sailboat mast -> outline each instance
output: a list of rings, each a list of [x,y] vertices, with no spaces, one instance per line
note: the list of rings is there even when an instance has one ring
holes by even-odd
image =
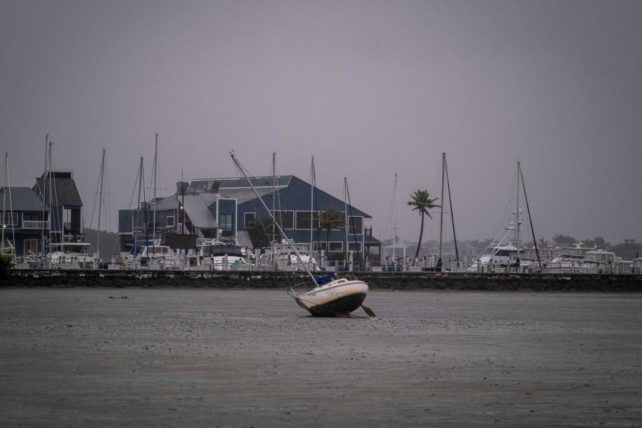
[[[396,260],[396,251],[398,239],[397,220],[397,208],[398,204],[397,197],[398,179],[398,175],[399,174],[395,173],[394,178],[393,201],[392,218],[393,236],[392,259],[393,261]]]
[[[103,147],[102,151],[102,155],[100,171],[99,197],[98,219],[97,228],[97,258],[100,259],[100,242],[101,220],[102,209],[103,189],[104,174],[105,156],[106,151]]]
[[[158,132],[155,135],[155,150],[154,155],[153,178],[153,219],[152,217],[153,224],[153,244],[156,239],[156,206],[157,200],[156,202],[157,192],[157,177],[158,155]]]
[[[521,226],[519,219],[519,189],[520,185],[519,178],[520,164],[517,160],[517,196],[515,204],[515,245],[517,248],[517,258],[519,258],[519,251],[521,246],[520,239],[520,233],[519,233]]]
[[[348,235],[349,231],[348,212],[348,188],[347,177],[344,177],[344,218],[345,240],[345,246],[346,262],[348,262],[349,255],[348,246]]]
[[[459,256],[457,243],[455,226],[453,206],[452,205],[452,198],[450,186],[449,176],[447,164],[444,158],[444,164],[447,187],[449,203],[453,233],[453,239],[455,248],[456,258],[456,262],[459,263]],[[442,202],[443,205],[443,199]]]
[[[184,233],[185,213],[184,201],[185,193],[185,188],[183,174],[183,170],[181,167],[181,208],[180,212],[181,216],[181,235],[185,234]]]
[[[314,243],[313,239],[314,225],[314,191],[316,178],[315,174],[314,155],[311,159],[310,182],[311,183],[310,190],[310,250],[310,254],[312,254],[314,247],[313,243]]]
[[[44,167],[45,177],[42,184],[44,189],[40,189],[42,197],[43,202],[42,211],[42,216],[41,221],[42,219],[44,225],[45,218],[46,206],[46,185],[47,163],[47,154],[48,138],[48,134],[46,134],[45,139],[45,152]],[[45,254],[45,229],[44,226],[41,230],[41,254],[44,258]]]
[[[53,187],[52,183],[53,179],[52,162],[52,151],[53,141],[49,141],[48,156],[48,161],[49,167],[47,173],[47,179],[49,186],[48,204],[50,212],[50,219],[49,240],[50,246],[52,242],[52,235],[55,223],[61,221],[58,217],[57,212],[55,213],[56,221],[54,223],[53,196]]]
[[[526,191],[525,184],[522,171],[520,166],[519,172],[522,184],[527,211],[532,234],[532,238],[534,243],[538,265],[541,271],[541,261],[538,248],[536,237],[534,232],[534,228],[532,220],[531,213],[527,196]]]
[[[1,237],[2,246],[1,248],[2,252],[0,254],[4,254],[5,246],[5,240],[6,218],[6,192],[11,190],[7,188],[6,179],[4,178],[8,176],[7,169],[8,163],[7,159],[9,153],[5,152],[5,161],[2,187],[0,187],[3,191],[2,213],[2,217],[0,217],[1,223],[0,227],[2,228]]]
[[[261,203],[264,208],[270,216],[273,222],[283,237],[288,237],[285,233],[280,224],[277,223],[275,218],[265,202],[256,189],[252,183],[246,172],[244,168],[236,158],[233,152],[230,152],[230,155],[234,163],[238,170],[242,173],[244,177],[248,182],[253,191]],[[317,280],[312,274],[306,264],[303,262],[299,252],[295,246],[291,245],[287,239],[285,240],[291,248],[295,254],[299,263],[303,266],[309,276],[312,280],[315,285],[318,286]]]
[[[441,186],[441,190],[440,219],[439,240],[439,244],[438,263],[439,267],[441,270],[442,262],[442,254],[443,232],[443,223],[444,205],[443,200],[444,202],[444,194],[445,172],[445,164],[446,160],[445,155],[445,151],[442,155],[442,163]]]
[[[273,181],[272,196],[272,211],[276,210],[276,154],[274,151],[272,154],[272,177]],[[276,242],[275,241],[275,221],[273,221],[272,228],[272,243]],[[272,251],[272,256],[274,259],[274,251]]]

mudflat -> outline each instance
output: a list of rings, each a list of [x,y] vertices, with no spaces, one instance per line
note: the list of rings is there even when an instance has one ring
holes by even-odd
[[[281,290],[151,289],[123,288],[18,289],[0,288],[0,426],[230,426],[234,427],[313,426],[397,427],[402,426],[642,426],[642,294],[530,293],[526,292],[372,291],[365,302],[377,313],[376,319],[359,312],[350,318],[312,318]]]

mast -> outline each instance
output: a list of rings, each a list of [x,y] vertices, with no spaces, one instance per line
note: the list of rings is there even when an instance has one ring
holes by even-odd
[[[523,190],[528,216],[532,234],[532,238],[534,243],[538,265],[541,272],[541,261],[537,244],[537,241],[535,236],[533,223],[532,220],[531,213],[527,196],[526,191],[525,184],[522,171],[520,165],[518,171],[521,179]]]
[[[2,189],[2,217],[0,217],[0,221],[3,223],[0,226],[2,229],[2,250],[0,254],[4,254],[4,230],[7,228],[6,221],[5,222],[7,216],[6,212],[7,206],[7,187],[6,182],[4,179],[7,175],[7,154],[5,151],[4,160],[4,166],[5,170],[4,173],[4,177],[2,177],[2,187],[0,187]],[[8,189],[10,193],[12,189]]]
[[[234,163],[238,170],[242,173],[244,177],[248,182],[253,191],[259,200],[264,208],[268,213],[272,219],[273,222],[278,229],[282,236],[287,238],[287,236],[282,228],[280,224],[277,223],[275,218],[263,199],[259,194],[247,174],[244,168],[236,158],[233,152],[230,152],[230,155]],[[299,263],[303,266],[306,271],[308,275],[312,280],[315,285],[318,286],[317,280],[312,274],[309,269],[303,261],[298,251],[295,246],[291,245],[288,239],[286,239],[286,242],[294,252],[296,256]]]
[[[16,257],[15,240],[15,229],[17,225],[14,224],[13,217],[12,189],[9,175],[8,152],[5,152],[5,172],[3,198],[2,221],[2,254],[4,254],[5,246],[5,231],[7,224],[7,213],[6,208],[7,190],[9,193],[8,197],[9,201],[9,222],[11,226],[12,234],[11,254],[14,261]]]
[[[100,171],[99,197],[98,219],[97,230],[97,259],[100,260],[100,241],[101,219],[102,210],[103,188],[104,174],[105,156],[106,151],[103,147],[102,151],[102,155]]]
[[[52,235],[55,225],[54,219],[53,200],[53,186],[52,155],[52,151],[53,141],[49,141],[48,156],[48,160],[49,166],[46,179],[49,185],[49,192],[47,204],[48,204],[50,212],[50,217],[49,240],[49,244],[51,247],[52,239]],[[57,209],[55,215],[57,217],[58,217]],[[58,223],[61,219],[57,218]]]
[[[442,154],[442,163],[441,186],[441,192],[440,217],[439,240],[439,251],[438,255],[437,266],[441,272],[442,268],[442,251],[443,233],[443,229],[444,199],[444,194],[445,172],[446,155],[444,151]]]
[[[137,205],[139,212],[137,219],[137,223],[141,222],[140,221],[140,210],[143,209],[143,216],[144,238],[146,242],[148,238],[147,233],[148,228],[147,225],[147,208],[144,206],[145,202],[144,175],[143,157],[141,157],[140,160],[138,177],[139,181],[138,188],[138,196]],[[141,203],[141,193],[143,200]]]
[[[393,201],[392,219],[393,225],[392,224],[393,230],[393,236],[392,257],[392,261],[396,260],[396,250],[398,238],[397,221],[397,208],[398,204],[397,197],[398,179],[398,175],[395,171],[394,178]]]
[[[519,211],[520,209],[519,205],[520,191],[520,161],[517,161],[517,178],[516,197],[516,201],[515,224],[515,239],[517,250],[517,257],[519,260],[519,253],[521,244],[520,241],[520,228],[521,228]]]
[[[275,211],[276,207],[276,154],[274,151],[272,154],[272,211]],[[275,225],[273,220],[272,229],[272,243],[274,244],[275,240],[276,240],[275,235]],[[274,245],[273,247],[272,256],[274,258]]]
[[[185,211],[184,204],[185,190],[183,174],[183,170],[181,167],[181,208],[180,213],[182,218],[181,219],[181,235],[185,234],[184,233]]]
[[[348,188],[347,177],[344,176],[344,218],[345,240],[345,244],[346,264],[349,258],[348,243],[349,222],[348,221]]]
[[[48,134],[46,134],[45,139],[45,150],[44,169],[44,173],[45,173],[43,181],[43,185],[44,189],[40,189],[42,197],[43,202],[42,211],[42,216],[41,220],[43,221],[43,225],[45,220],[46,204],[46,190],[47,158]],[[41,256],[45,257],[45,229],[44,226],[41,230]]]
[[[2,186],[1,189],[3,189],[2,214],[0,218],[2,224],[0,226],[2,229],[1,235],[2,245],[0,254],[4,254],[5,248],[5,240],[6,218],[6,195],[7,189],[10,193],[12,190],[7,188],[7,184],[5,178],[9,176],[7,171],[8,165],[7,159],[9,153],[5,152],[5,167]]]
[[[459,256],[457,243],[455,227],[454,214],[452,203],[452,198],[447,163],[444,156],[444,167],[445,171],[448,195],[450,209],[452,226],[453,232],[453,239],[455,247],[456,258],[456,262],[459,263]],[[443,199],[442,204],[443,206]]]
[[[158,132],[155,135],[155,149],[154,154],[153,177],[153,220],[152,218],[153,224],[153,236],[152,245],[155,245],[156,235],[156,214],[157,180],[158,150]]]
[[[311,183],[310,190],[310,250],[310,254],[312,254],[314,247],[313,243],[314,243],[313,239],[314,225],[314,189],[316,184],[316,180],[314,160],[314,156],[312,156],[311,160],[310,183]]]

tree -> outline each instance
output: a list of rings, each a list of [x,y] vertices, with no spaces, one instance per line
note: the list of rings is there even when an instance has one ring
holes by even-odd
[[[434,203],[439,199],[437,198],[431,198],[427,190],[418,190],[411,194],[411,199],[408,203],[408,205],[413,207],[412,211],[418,211],[421,217],[421,223],[419,239],[415,255],[414,257],[417,258],[421,247],[423,236],[425,215],[432,219],[429,210],[441,206]]]
[[[566,235],[560,234],[555,234],[557,235],[553,236],[553,242],[558,246],[573,245],[578,242],[577,241],[574,237]]]
[[[344,219],[341,212],[337,209],[333,207],[329,207],[320,214],[320,223],[319,221],[320,228],[326,231],[326,249],[329,250],[329,234],[332,229],[339,229],[343,228],[344,224]]]

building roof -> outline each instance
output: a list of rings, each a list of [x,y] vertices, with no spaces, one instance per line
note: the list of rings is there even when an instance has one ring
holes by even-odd
[[[243,178],[205,178],[192,180],[189,187],[188,192],[216,192],[224,189],[243,188],[252,189],[247,179]],[[287,175],[283,176],[258,176],[250,177],[252,185],[256,188],[285,188],[289,185],[293,175]]]
[[[7,212],[9,210],[16,211],[42,211],[44,206],[42,199],[29,187],[15,187],[4,187],[0,189],[0,210],[4,208]]]
[[[45,194],[45,199],[49,206],[82,206],[82,201],[71,172],[65,171],[53,171],[46,173],[36,179],[36,184],[32,190],[41,195]]]
[[[208,208],[216,199],[216,195],[211,193],[206,193],[202,194],[190,194],[184,195],[184,205],[185,212],[190,219],[193,225],[201,229],[212,228],[217,228],[218,226],[216,220]]]

